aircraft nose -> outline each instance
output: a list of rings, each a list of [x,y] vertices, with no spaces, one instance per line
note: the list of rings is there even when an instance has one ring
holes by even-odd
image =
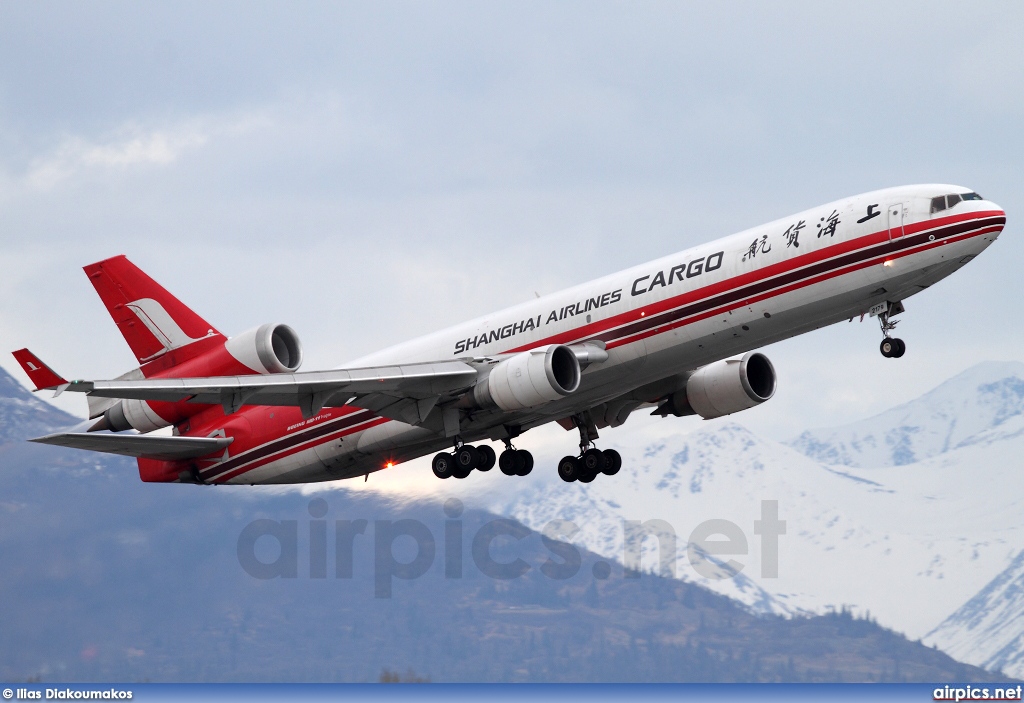
[[[996,203],[990,201],[992,214],[996,219],[997,230],[995,232],[997,236],[1001,234],[1005,226],[1006,218],[1006,214],[1004,209]]]

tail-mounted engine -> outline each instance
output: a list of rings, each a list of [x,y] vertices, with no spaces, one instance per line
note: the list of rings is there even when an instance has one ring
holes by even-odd
[[[705,419],[712,419],[748,409],[766,401],[774,395],[777,379],[774,367],[766,356],[758,352],[749,352],[739,360],[733,359],[716,362],[700,368],[688,378],[685,388],[672,394],[658,409],[657,414],[681,416],[696,414]]]
[[[511,356],[495,365],[486,378],[477,383],[472,393],[475,404],[480,407],[497,407],[507,412],[534,407],[557,400],[574,392],[580,384],[581,372],[580,363],[575,352],[565,345],[547,345]]]
[[[263,374],[280,373],[291,373],[297,371],[302,362],[302,347],[297,335],[291,327],[281,324],[265,324],[257,328],[246,331],[226,341],[224,348],[236,360],[252,371]]]
[[[291,327],[281,324],[265,324],[228,339],[225,343],[154,375],[163,378],[290,373],[297,371],[302,362],[302,348],[298,336]],[[175,424],[203,410],[206,406],[184,402],[172,403],[128,399],[122,400],[96,399],[90,398],[90,418],[103,417],[92,429],[118,431],[132,429],[147,432]],[[137,370],[127,376],[142,378],[141,372]]]

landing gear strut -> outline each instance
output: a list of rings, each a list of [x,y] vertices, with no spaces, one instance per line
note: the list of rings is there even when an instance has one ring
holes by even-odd
[[[562,480],[568,482],[579,481],[585,483],[591,483],[599,474],[614,475],[620,470],[622,463],[621,457],[616,450],[600,450],[593,446],[593,440],[598,438],[596,427],[588,415],[583,414],[572,418],[580,433],[580,453],[579,457],[567,456],[558,463],[558,474]]]
[[[878,316],[881,330],[884,337],[880,345],[880,351],[883,356],[887,358],[899,358],[903,356],[906,349],[906,345],[901,339],[890,337],[889,334],[897,325],[899,321],[892,321],[891,317],[904,311],[903,305],[899,302],[895,303],[888,303],[886,311],[879,313]]]

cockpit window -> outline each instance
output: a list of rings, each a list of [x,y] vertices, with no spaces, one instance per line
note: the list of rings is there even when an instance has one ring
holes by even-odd
[[[931,205],[930,212],[933,214],[953,207],[961,201],[978,200],[984,199],[977,193],[971,192],[964,194],[951,194],[943,196],[938,196],[931,199]]]

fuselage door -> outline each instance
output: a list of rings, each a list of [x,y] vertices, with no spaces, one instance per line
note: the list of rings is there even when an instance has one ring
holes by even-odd
[[[904,220],[905,210],[902,203],[889,204],[887,213],[888,221],[888,227],[891,240],[896,240],[902,238],[904,234]]]

